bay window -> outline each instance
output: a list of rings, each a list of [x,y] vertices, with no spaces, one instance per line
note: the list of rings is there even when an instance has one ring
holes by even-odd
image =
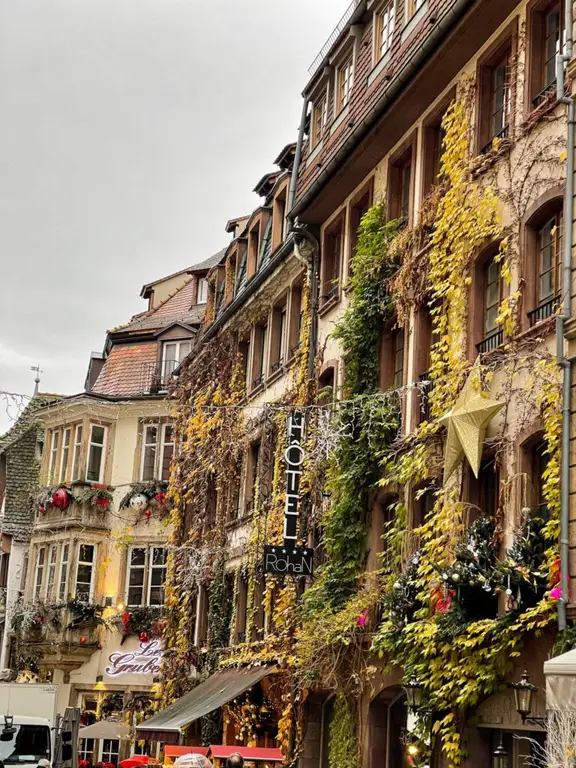
[[[55,429],[52,433],[50,454],[49,463],[48,484],[53,484],[55,480],[56,476],[57,465],[60,442],[60,431]]]
[[[131,607],[142,606],[149,606],[162,607],[164,603],[164,587],[166,576],[167,550],[162,546],[142,547],[134,546],[129,549],[126,587],[127,605]]]
[[[61,550],[60,557],[59,583],[58,588],[58,599],[63,602],[67,596],[68,570],[69,554],[70,546],[68,543],[64,543]]]
[[[51,600],[54,597],[53,592],[56,579],[57,557],[57,545],[52,545],[49,551],[49,555],[47,575],[46,594],[47,600]]]
[[[90,437],[88,453],[88,462],[86,478],[88,481],[99,483],[103,482],[105,460],[105,448],[107,428],[103,426],[92,424],[90,428]]]
[[[159,475],[161,480],[167,482],[170,478],[171,466],[175,448],[175,439],[173,425],[169,424],[165,424],[162,428],[162,439],[160,461],[161,462]]]
[[[68,478],[68,470],[70,455],[71,438],[72,430],[71,428],[64,429],[63,438],[62,455],[60,471],[60,482],[65,482]]]
[[[46,547],[39,547],[37,551],[36,560],[36,565],[34,583],[34,600],[40,600],[42,596],[42,592],[46,554]]]
[[[155,479],[156,473],[156,464],[158,433],[158,425],[145,425],[143,433],[142,466],[141,467],[141,480],[148,481]]]
[[[76,480],[80,475],[80,468],[82,453],[82,449],[83,429],[82,425],[77,425],[75,429],[72,471],[71,479]]]

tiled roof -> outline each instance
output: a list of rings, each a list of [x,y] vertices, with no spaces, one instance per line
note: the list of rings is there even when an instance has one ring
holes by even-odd
[[[157,308],[152,315],[154,317],[160,317],[168,315],[181,315],[187,313],[192,306],[193,299],[195,299],[195,282],[191,277],[186,284]]]
[[[119,397],[149,394],[154,377],[157,358],[157,342],[149,343],[119,344],[113,346],[91,391],[111,397]]]
[[[201,262],[190,267],[188,271],[191,272],[201,271],[209,269],[218,264],[225,254],[227,249],[228,248],[224,248],[212,256]]]
[[[170,314],[158,314],[158,310],[153,313],[142,316],[138,316],[135,320],[116,330],[129,331],[148,331],[159,330],[172,324],[178,322],[191,326],[200,325],[204,315],[205,309],[205,305],[198,305],[185,312]]]
[[[0,454],[4,452],[15,443],[32,427],[36,425],[36,415],[39,410],[50,403],[56,401],[60,400],[64,397],[58,394],[50,394],[40,393],[32,398],[20,415],[16,422],[7,432],[0,436]]]

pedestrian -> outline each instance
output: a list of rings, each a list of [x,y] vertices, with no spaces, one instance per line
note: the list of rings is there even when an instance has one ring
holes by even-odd
[[[226,761],[225,768],[244,768],[244,762],[243,758],[240,754],[236,752],[229,755]]]

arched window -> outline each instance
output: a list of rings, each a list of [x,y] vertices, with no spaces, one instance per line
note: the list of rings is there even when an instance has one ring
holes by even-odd
[[[525,316],[523,320],[524,327],[531,327],[549,318],[555,314],[561,302],[563,274],[562,270],[563,252],[563,196],[556,195],[540,207],[527,221],[525,236],[524,273],[525,287],[524,296]]]

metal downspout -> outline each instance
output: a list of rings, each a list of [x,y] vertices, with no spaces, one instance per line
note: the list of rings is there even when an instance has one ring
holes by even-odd
[[[309,101],[308,97],[304,97],[300,124],[297,141],[294,161],[291,178],[287,205],[288,217],[287,215],[288,227],[288,233],[293,229],[294,221],[294,217],[290,215],[294,202],[300,168],[304,138],[304,134],[308,110]]]
[[[567,605],[569,601],[569,554],[570,448],[571,426],[570,408],[571,392],[571,362],[565,354],[565,326],[571,316],[573,220],[574,216],[574,176],[575,162],[574,151],[576,108],[572,97],[566,98],[564,92],[565,85],[564,72],[565,64],[572,59],[573,47],[573,15],[572,0],[565,0],[566,40],[565,53],[557,57],[557,100],[568,105],[567,128],[567,173],[565,193],[564,227],[563,280],[562,288],[563,312],[557,317],[556,332],[557,359],[562,371],[562,431],[561,454],[561,504],[560,527],[561,598],[558,602],[558,625],[560,632],[567,627]]]

